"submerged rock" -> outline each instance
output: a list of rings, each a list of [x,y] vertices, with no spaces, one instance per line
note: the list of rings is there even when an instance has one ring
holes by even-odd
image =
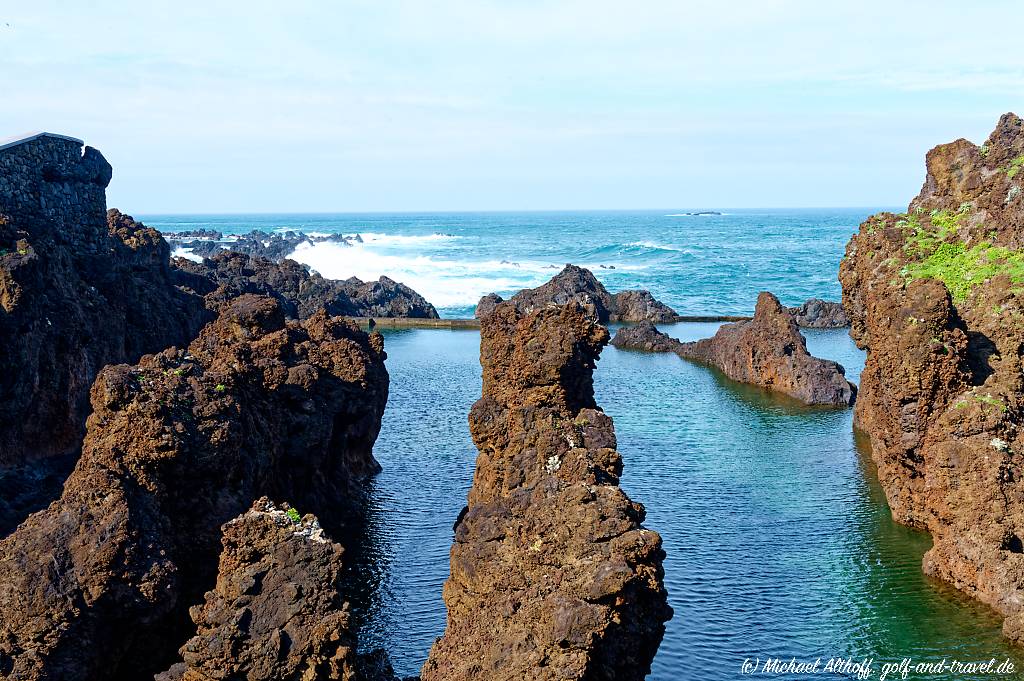
[[[256,501],[250,510],[224,525],[216,586],[206,594],[204,604],[191,608],[191,617],[197,627],[197,634],[180,649],[183,661],[156,677],[157,681],[206,681],[210,679],[235,678],[250,681],[276,681],[281,679],[384,680],[394,675],[366,675],[356,651],[357,642],[347,604],[339,591],[343,572],[342,547],[328,539],[313,515],[301,516],[287,505],[278,506],[265,497]]]
[[[175,280],[182,288],[204,295],[216,305],[223,301],[245,293],[273,296],[281,302],[289,318],[306,319],[322,308],[330,315],[361,317],[386,317],[439,318],[436,309],[411,288],[382,276],[377,282],[364,282],[354,277],[344,281],[326,279],[306,266],[289,259],[274,262],[262,257],[232,252],[222,252],[199,263],[179,257],[172,262]]]
[[[759,295],[754,316],[751,320],[722,325],[714,337],[694,342],[680,342],[660,332],[651,323],[620,329],[612,343],[619,348],[676,353],[681,357],[702,362],[715,367],[734,380],[760,386],[789,395],[808,404],[841,405],[854,404],[857,388],[845,378],[844,368],[837,363],[813,357],[806,349],[806,342],[792,318],[774,295],[764,292]]]
[[[599,679],[640,680],[646,676],[671,614],[663,584],[661,537],[642,527],[644,507],[630,500],[617,484],[623,468],[611,420],[594,403],[592,372],[609,335],[593,320],[592,312],[572,303],[524,312],[511,303],[503,303],[481,321],[481,362],[483,366],[483,396],[472,408],[469,427],[480,454],[467,506],[456,523],[450,577],[443,590],[449,617],[444,635],[436,641],[421,674],[423,681],[458,681],[468,679]]]
[[[571,302],[579,305],[592,317],[601,323],[616,322],[636,322],[645,320],[657,322],[675,321],[677,315],[673,309],[657,300],[647,290],[628,290],[612,295],[589,270],[568,263],[563,270],[542,286],[532,289],[524,289],[508,300],[523,312],[527,313],[553,305],[563,305]],[[480,300],[475,313],[475,318],[482,318],[491,312],[503,299],[492,292]]]
[[[871,435],[872,455],[895,520],[931,532],[934,546],[924,556],[923,569],[991,606],[1005,616],[1004,633],[1024,642],[1024,470],[1020,462],[1024,452],[1021,345],[1024,333],[1024,122],[1014,114],[1005,114],[985,144],[979,147],[963,139],[936,147],[927,154],[927,175],[921,191],[903,215],[883,213],[867,219],[848,245],[840,271],[844,306],[851,318],[851,335],[867,355],[855,417],[856,425]]]
[[[850,326],[850,321],[842,307],[842,303],[826,301],[816,298],[806,300],[801,306],[788,308],[789,312],[798,326],[808,328],[844,328]]]
[[[302,322],[286,322],[281,306],[271,298],[244,295],[229,304],[185,351],[173,348],[145,357],[135,366],[118,365],[105,368],[91,389],[92,407],[82,454],[58,501],[30,517],[0,544],[0,669],[7,678],[81,680],[144,678],[172,665],[175,650],[189,637],[187,609],[215,582],[221,525],[246,510],[260,496],[294,500],[300,507],[315,512],[334,533],[344,528],[363,478],[379,469],[370,451],[378,433],[388,391],[382,338],[361,332],[350,323],[321,312]]]

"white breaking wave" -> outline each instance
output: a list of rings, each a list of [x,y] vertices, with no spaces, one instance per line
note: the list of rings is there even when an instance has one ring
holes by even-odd
[[[410,286],[438,308],[450,308],[474,306],[482,296],[492,292],[505,294],[542,285],[562,269],[564,262],[539,261],[477,260],[446,256],[445,243],[469,237],[441,234],[418,236],[393,235],[373,232],[362,232],[362,242],[341,243],[329,241],[301,244],[288,257],[309,266],[328,279],[346,279],[353,276],[365,281],[377,280],[382,275]],[[645,269],[644,265],[630,265],[606,263],[592,264],[578,262],[581,266],[588,267],[600,278],[615,271],[633,271]]]
[[[176,249],[171,253],[171,257],[181,257],[196,262],[202,262],[203,258],[197,255],[190,249],[180,247]]]
[[[475,305],[482,296],[495,291],[505,291],[537,286],[558,272],[560,268],[550,268],[548,263],[450,260],[423,255],[383,253],[373,248],[380,240],[368,241],[364,233],[364,243],[348,245],[331,242],[312,244],[301,244],[289,257],[313,268],[326,278],[345,279],[354,276],[365,281],[377,280],[382,275],[410,286],[437,307],[458,307]]]
[[[649,248],[652,249],[674,251],[688,253],[693,252],[688,249],[671,245],[663,244],[646,240],[631,242],[625,245],[629,246]]]
[[[363,239],[364,243],[371,243],[383,246],[395,245],[396,246],[407,246],[419,244],[424,244],[455,241],[464,238],[456,235],[437,233],[426,235],[392,235],[383,233],[367,232],[362,232],[358,235]]]

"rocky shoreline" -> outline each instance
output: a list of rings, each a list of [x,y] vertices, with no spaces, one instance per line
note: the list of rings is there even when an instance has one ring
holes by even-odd
[[[0,561],[0,675],[17,681],[246,678],[251,681],[302,678],[390,681],[395,678],[385,653],[361,654],[343,586],[344,542],[360,536],[366,482],[380,469],[372,454],[390,388],[383,337],[360,329],[345,316],[437,317],[429,303],[397,282],[330,281],[289,260],[226,251],[199,263],[170,259],[170,245],[157,233],[117,210],[106,211],[104,190],[113,172],[99,153],[65,137],[40,135],[3,150],[0,166],[14,168],[0,177],[0,340],[18,352],[5,353],[0,475],[5,484]],[[446,590],[450,624],[424,668],[424,678],[488,678],[465,655],[488,661],[490,669],[538,678],[643,678],[671,615],[664,591],[660,537],[642,526],[643,507],[629,500],[617,485],[622,466],[610,420],[593,403],[591,372],[609,333],[572,301],[526,314],[506,303],[483,322],[481,356],[487,378],[483,397],[470,415],[481,456],[469,507],[456,524],[452,580]],[[502,585],[486,603],[469,604],[475,593],[459,575],[524,585],[546,581],[541,561],[561,561],[560,580],[528,593]],[[516,655],[476,627],[473,609],[494,606],[507,614],[497,630],[511,643],[528,630],[535,644]],[[488,426],[497,418],[519,429],[515,442]],[[494,562],[495,531],[506,537],[507,560]],[[532,463],[523,459],[522,437],[539,447]],[[560,518],[592,529],[566,536]],[[513,357],[526,374],[505,366]]]
[[[904,214],[881,213],[866,220],[849,244],[840,271],[844,307],[852,321],[851,336],[868,353],[855,414],[857,426],[870,434],[873,456],[895,520],[930,532],[934,544],[924,557],[923,570],[991,606],[1005,617],[1004,634],[1024,643],[1024,516],[1022,413],[1021,339],[1024,335],[1024,254],[1024,202],[1018,170],[1024,162],[1024,120],[1007,113],[981,147],[962,139],[934,148],[927,154],[925,183]]]
[[[398,281],[329,280],[286,256],[305,243],[353,243],[354,237],[255,232],[237,239],[201,229],[171,240],[104,203],[112,169],[99,152],[68,138],[42,135],[0,153],[0,344],[0,520],[0,676],[15,679],[199,681],[212,678],[397,681],[385,651],[363,652],[344,580],[346,544],[359,539],[369,480],[381,469],[372,455],[390,390],[383,335],[362,330],[353,319],[443,323],[432,304]],[[925,186],[904,215],[880,214],[863,222],[840,269],[843,304],[814,299],[788,309],[771,292],[760,293],[753,317],[722,325],[714,337],[684,344],[656,329],[681,317],[645,290],[609,292],[590,270],[569,264],[547,283],[504,299],[490,293],[476,307],[483,389],[467,418],[478,457],[465,508],[455,521],[444,600],[448,619],[421,671],[423,681],[506,679],[644,679],[670,620],[661,537],[643,524],[647,512],[620,487],[624,464],[611,419],[594,400],[593,372],[610,335],[605,324],[626,323],[610,343],[621,349],[669,352],[811,405],[855,406],[856,425],[871,435],[872,453],[894,518],[933,535],[923,568],[1002,613],[1007,637],[1024,643],[1024,492],[1021,487],[1024,296],[1024,200],[1016,172],[1024,163],[1024,121],[1008,113],[982,148],[961,140],[930,151]],[[859,393],[839,364],[811,356],[800,330],[847,327],[868,356]],[[172,245],[204,254],[202,261],[171,257]]]

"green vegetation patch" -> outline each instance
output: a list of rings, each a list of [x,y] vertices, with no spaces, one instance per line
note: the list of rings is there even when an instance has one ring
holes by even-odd
[[[908,265],[905,272],[909,279],[933,278],[942,281],[948,288],[955,301],[960,302],[965,301],[975,285],[1000,274],[1007,274],[1014,283],[1024,283],[1024,252],[996,246],[986,240],[968,249],[962,242],[948,242],[939,244],[932,253],[919,262]]]
[[[294,508],[288,508],[286,512],[287,517],[295,524],[299,524],[301,521],[301,517],[298,511]]]
[[[954,404],[954,408],[959,410],[969,406],[969,401],[972,400],[978,403],[996,408],[1001,412],[1006,412],[1007,408],[1006,404],[1000,399],[993,397],[991,394],[981,395],[971,393],[966,395],[964,399],[959,400]]]
[[[972,211],[970,204],[962,204],[957,211],[933,211],[927,224],[922,223],[919,214],[908,216],[896,224],[910,231],[903,250],[913,259],[901,272],[908,280],[933,278],[944,282],[955,302],[964,302],[975,286],[999,274],[1007,274],[1014,283],[1024,283],[1024,252],[994,245],[989,241],[984,241],[968,248],[964,242],[950,239],[955,238],[965,217]]]
[[[1024,167],[1024,154],[1014,159],[1010,162],[1006,172],[1009,179],[1012,179],[1018,175]]]

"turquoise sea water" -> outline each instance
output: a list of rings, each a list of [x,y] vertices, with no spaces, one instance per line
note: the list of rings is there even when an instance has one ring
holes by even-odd
[[[597,401],[614,420],[625,467],[622,488],[648,508],[647,525],[662,535],[666,552],[666,584],[674,613],[649,679],[741,679],[742,662],[770,657],[805,660],[834,657],[874,658],[872,679],[878,679],[883,663],[909,657],[916,661],[1012,659],[1023,670],[1024,659],[1000,638],[1000,621],[992,612],[921,573],[921,557],[930,545],[927,535],[894,524],[876,479],[866,443],[853,434],[851,409],[810,409],[730,381],[706,368],[670,356],[607,349],[603,352],[595,377]],[[352,548],[357,556],[364,646],[388,648],[400,674],[415,674],[446,623],[441,588],[447,576],[452,524],[465,502],[476,456],[465,417],[480,393],[479,336],[476,331],[400,330],[385,332],[392,394],[375,452],[384,469],[374,481],[365,545]],[[844,331],[807,331],[810,351],[841,362],[855,382],[864,359]],[[714,334],[715,324],[665,325],[666,332],[687,341]],[[990,676],[910,675],[915,679],[972,679]],[[776,678],[855,678],[824,673]]]
[[[568,262],[591,268],[612,292],[627,288],[647,288],[682,314],[741,314],[751,312],[758,291],[774,290],[786,304],[794,305],[812,296],[837,299],[840,291],[835,275],[847,241],[862,220],[877,209],[731,210],[714,216],[679,215],[680,211],[564,213],[453,213],[449,214],[223,215],[136,216],[164,232],[208,227],[229,234],[261,229],[268,232],[290,229],[319,233],[361,234],[365,243],[353,247],[327,242],[299,249],[293,256],[331,278],[375,279],[383,274],[409,285],[431,301],[445,317],[468,317],[481,296],[492,291],[503,295],[543,283]]]
[[[650,679],[741,679],[743,661],[777,658],[827,662],[830,657],[873,658],[871,679],[879,679],[883,662],[1012,659],[1021,671],[1024,658],[1002,641],[996,615],[921,573],[920,565],[929,537],[892,523],[864,441],[853,433],[851,410],[803,408],[671,356],[621,351],[606,348],[594,377],[598,403],[613,417],[625,466],[622,488],[648,508],[647,525],[663,535],[667,589],[674,611]],[[364,234],[366,245],[353,249],[323,244],[300,256],[331,277],[388,275],[419,289],[449,316],[466,316],[481,293],[540,284],[567,260],[591,267],[612,291],[643,285],[685,314],[750,312],[758,290],[771,289],[790,305],[812,296],[839,298],[836,270],[848,238],[871,209],[834,211],[750,211],[710,217],[668,217],[669,211],[642,213],[390,216],[145,216],[145,222],[165,230],[211,227],[225,231],[293,229]],[[363,622],[362,646],[387,648],[400,674],[416,674],[446,619],[440,590],[447,576],[452,527],[470,485],[476,453],[468,434],[467,413],[480,394],[479,335],[475,331],[399,330],[385,332],[392,391],[375,453],[384,468],[371,485],[364,537],[348,547],[357,617]],[[806,332],[810,351],[842,363],[856,383],[864,359],[843,330]],[[713,335],[715,324],[676,324],[663,329],[684,341]],[[911,673],[911,679],[1021,678],[1020,673],[1002,677]],[[754,678],[855,678],[823,673]]]

